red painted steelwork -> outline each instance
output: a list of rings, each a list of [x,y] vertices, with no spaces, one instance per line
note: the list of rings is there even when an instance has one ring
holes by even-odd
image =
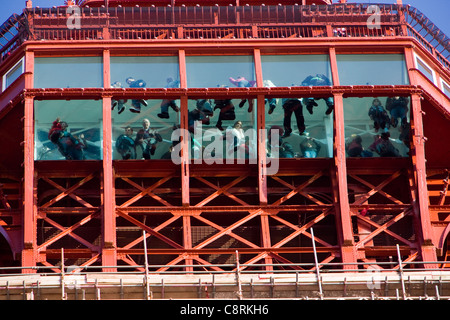
[[[450,75],[440,55],[425,48],[420,38],[407,36],[404,18],[387,9],[381,31],[369,31],[361,19],[366,17],[360,8],[356,15],[319,12],[307,7],[303,12],[308,19],[302,23],[268,21],[263,25],[255,23],[264,16],[255,14],[261,7],[251,3],[252,24],[236,20],[230,25],[213,16],[199,22],[189,15],[191,26],[181,26],[173,22],[136,25],[136,21],[115,24],[98,14],[81,32],[72,34],[50,22],[54,11],[33,11],[28,17],[32,27],[30,37],[21,47],[25,53],[25,73],[0,95],[0,134],[5,135],[8,129],[24,130],[1,148],[12,150],[14,160],[23,162],[23,169],[4,156],[0,156],[0,230],[24,267],[46,266],[59,273],[62,250],[68,262],[82,266],[99,265],[103,271],[115,271],[117,265],[142,265],[144,252],[142,241],[147,241],[151,265],[159,265],[162,273],[172,266],[187,264],[186,271],[202,268],[213,270],[229,270],[219,264],[234,262],[236,249],[247,268],[269,272],[282,268],[279,264],[294,264],[290,268],[301,269],[299,263],[313,261],[312,229],[320,263],[334,262],[374,264],[388,261],[397,254],[397,243],[404,261],[432,262],[449,257],[444,250],[449,228],[450,205],[447,194],[449,157],[439,157],[450,152],[447,146],[439,146],[441,130],[446,130],[450,117],[450,100],[443,91],[416,68],[414,54],[425,56],[439,77],[449,82]],[[333,128],[333,157],[320,159],[281,159],[279,173],[268,176],[265,137],[258,136],[258,160],[256,164],[218,165],[207,166],[190,163],[187,153],[183,153],[180,166],[164,160],[136,161],[113,160],[111,100],[115,98],[164,99],[180,99],[180,126],[188,128],[188,99],[211,98],[256,98],[256,128],[265,129],[265,98],[270,97],[311,97],[334,97]],[[67,100],[72,99],[102,100],[102,161],[34,161],[34,102],[38,100]],[[387,159],[380,158],[350,159],[345,156],[344,100],[351,97],[374,97],[400,95],[411,97],[411,154],[409,158]],[[180,89],[109,89],[111,79],[111,55],[143,55],[160,53],[176,55],[179,61]],[[249,54],[254,60],[257,87],[252,88],[187,88],[186,55],[199,54]],[[317,53],[329,55],[334,85],[330,87],[263,87],[262,54]],[[411,85],[394,86],[340,86],[336,54],[404,53]],[[103,88],[34,88],[34,58],[64,56],[103,56]],[[21,57],[17,51],[0,65],[3,75]],[[334,28],[345,26],[352,37],[336,37]],[[85,1],[82,5],[93,7],[105,1]],[[445,268],[449,265],[443,263],[423,266]],[[181,143],[188,149],[188,137],[183,135]],[[178,1],[169,3],[181,10],[183,3]],[[121,19],[137,12],[134,6]],[[429,135],[433,141],[426,142],[425,135]],[[112,8],[119,2],[108,1]],[[226,13],[237,12],[225,7]],[[354,6],[342,7],[353,11]],[[153,3],[166,6],[166,2]]]

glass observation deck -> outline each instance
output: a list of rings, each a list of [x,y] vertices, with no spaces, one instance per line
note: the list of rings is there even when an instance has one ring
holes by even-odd
[[[180,97],[144,99],[138,95],[144,88],[164,93],[176,88],[207,90],[240,88],[240,92],[224,99],[223,94],[206,96],[188,95],[188,129],[191,135],[191,157],[195,158],[217,140],[223,139],[239,121],[244,133],[257,129],[256,95],[243,99],[241,91],[247,88],[279,88],[348,86],[402,86],[410,84],[404,53],[373,53],[337,52],[335,56],[338,78],[334,78],[328,50],[296,50],[277,49],[261,52],[257,62],[251,50],[215,50],[187,52],[181,60],[177,48],[169,49],[157,46],[150,52],[129,53],[123,50],[114,50],[109,59],[106,73],[101,51],[92,50],[86,53],[61,51],[57,54],[46,52],[34,56],[34,89],[123,89],[124,95],[113,96],[111,123],[112,131],[113,159],[166,159],[178,142],[173,133],[181,126]],[[22,16],[14,15],[0,28],[1,42],[0,56],[5,65],[18,52],[17,48],[24,43],[56,44],[60,41],[81,41],[85,44],[109,41],[155,41],[162,44],[181,40],[204,41],[254,41],[270,39],[387,38],[413,37],[448,69],[448,39],[417,10],[408,6],[394,5],[380,5],[380,28],[369,28],[366,22],[370,15],[366,4],[312,5],[311,6],[287,5],[283,6],[212,6],[80,7],[80,27],[69,29],[67,22],[71,15],[66,7],[24,9]],[[101,101],[97,99],[35,99],[35,160],[101,160],[103,156],[103,118]],[[277,133],[282,139],[267,145],[268,157],[293,158],[312,157],[333,158],[333,96],[315,96],[269,95],[265,97],[265,128]],[[356,139],[361,143],[359,157],[378,157],[377,141],[389,134],[393,156],[408,157],[410,108],[408,95],[402,97],[401,111],[391,106],[400,103],[392,96],[366,96],[344,99],[345,138],[349,146]],[[24,59],[20,59],[3,74],[2,91],[7,90],[25,71]],[[442,92],[448,94],[450,87],[444,78],[438,80],[435,71],[417,56],[417,68],[434,83],[441,81]],[[77,148],[76,155],[68,155],[65,146],[52,141],[49,132],[52,128],[66,135],[67,142]],[[245,158],[256,158],[257,142],[247,135],[243,141]],[[149,121],[153,133],[151,143],[140,143],[138,137],[145,119]],[[57,119],[69,126],[64,130],[52,127]],[[212,150],[222,160],[229,150]],[[121,143],[132,144],[132,151],[122,151]],[[105,84],[105,75],[110,78],[110,84]],[[353,157],[356,153],[347,151],[347,156]],[[375,100],[379,111],[374,111]]]

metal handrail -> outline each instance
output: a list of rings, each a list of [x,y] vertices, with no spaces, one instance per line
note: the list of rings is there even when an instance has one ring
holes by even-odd
[[[336,27],[349,23],[355,25],[363,23],[371,16],[367,12],[370,5],[377,5],[381,9],[382,25],[401,24],[400,13],[404,13],[407,23],[413,28],[420,26],[420,30],[415,30],[442,56],[438,58],[447,60],[450,56],[450,45],[449,38],[416,8],[408,6],[389,4],[346,4],[295,6],[262,6],[196,7],[192,6],[182,7],[151,7],[93,8],[81,7],[82,28],[98,28],[100,32],[104,28],[116,28],[121,26],[129,28],[149,26],[162,26],[194,24],[198,26],[205,25],[226,26],[263,25],[280,26],[284,24],[309,25],[323,25],[329,23]],[[19,21],[20,28],[27,34],[21,33],[21,39],[35,39],[40,29],[50,28],[54,30],[68,29],[63,22],[69,18],[66,7],[57,7],[55,8],[39,8],[25,9],[23,15],[15,17],[15,21]],[[329,37],[326,32],[302,35],[302,37]],[[74,30],[66,36],[59,35],[62,40],[69,40]],[[2,44],[0,48],[0,52],[7,51],[8,44]],[[195,16],[195,21],[188,21],[191,14]],[[368,36],[379,36],[379,33],[368,34]],[[101,35],[89,38],[102,39]],[[11,26],[5,22],[5,30]],[[127,15],[131,15],[130,21]],[[55,37],[50,40],[59,38]]]

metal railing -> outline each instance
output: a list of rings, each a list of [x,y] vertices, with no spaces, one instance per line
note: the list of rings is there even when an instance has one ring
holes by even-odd
[[[12,17],[0,27],[0,61],[4,60],[26,40],[86,40],[125,39],[217,39],[285,38],[294,37],[308,38],[344,36],[351,37],[376,37],[405,36],[402,31],[402,14],[405,18],[408,29],[408,35],[415,38],[446,67],[449,68],[450,46],[449,38],[416,8],[391,4],[335,4],[331,5],[313,5],[303,6],[297,5],[221,7],[217,6],[133,7],[97,8],[81,7],[81,29],[69,29],[66,22],[71,16],[64,7],[25,9],[22,15]],[[380,28],[369,28],[366,23],[371,14],[367,12],[370,5],[377,5],[380,10]],[[12,39],[6,36],[9,30],[15,30],[19,29]],[[325,25],[331,25],[331,31],[326,29]]]

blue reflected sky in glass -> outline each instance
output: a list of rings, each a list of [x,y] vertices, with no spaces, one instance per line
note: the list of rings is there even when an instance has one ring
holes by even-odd
[[[255,81],[255,70],[252,56],[186,56],[187,82],[189,88],[197,88],[216,87],[224,85],[230,87],[236,87],[229,81],[229,77],[235,78],[242,76],[251,81]]]
[[[178,58],[174,56],[152,56],[148,57],[111,57],[111,82],[113,83],[117,81],[121,83],[124,88],[128,87],[126,80],[128,77],[132,77],[137,80],[144,80],[147,88],[163,88],[167,86],[167,79],[171,78],[179,81],[179,71]]]
[[[263,78],[265,80],[271,80],[275,86],[279,87],[300,86],[303,80],[310,75],[323,74],[329,78],[331,82],[332,80],[331,70],[328,55],[261,55]]]
[[[35,58],[35,88],[96,88],[103,87],[103,70],[102,57],[53,57],[39,58]]]
[[[7,73],[6,77],[6,81],[5,88],[9,87],[23,72],[23,63],[21,60],[20,63],[15,66]]]
[[[337,60],[339,77],[340,81],[340,85],[407,85],[409,82],[404,55],[400,54],[367,54],[363,55],[353,54],[337,54]]]

